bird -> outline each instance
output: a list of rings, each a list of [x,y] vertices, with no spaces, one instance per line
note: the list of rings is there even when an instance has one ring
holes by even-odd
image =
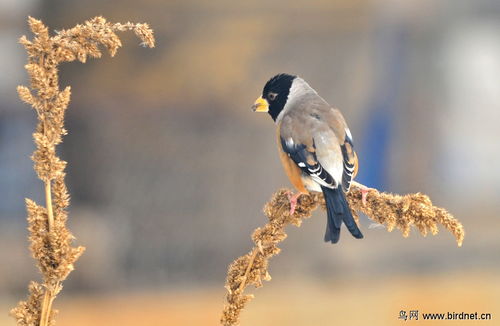
[[[351,133],[343,116],[339,110],[331,106],[303,79],[298,76],[284,73],[280,73],[268,80],[263,89],[262,94],[251,107],[254,112],[267,112],[274,121],[277,127],[277,141],[280,160],[289,179],[298,192],[294,196],[289,192],[290,208],[290,214],[294,214],[298,198],[303,194],[307,194],[311,191],[316,192],[322,192],[325,199],[327,212],[327,222],[324,241],[334,243],[339,241],[342,222],[356,239],[362,239],[363,235],[354,219],[346,197],[358,169],[358,158],[353,146],[353,141]],[[362,188],[363,203],[365,203],[367,190]]]

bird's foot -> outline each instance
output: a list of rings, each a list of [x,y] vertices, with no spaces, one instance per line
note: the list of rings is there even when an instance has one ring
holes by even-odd
[[[361,201],[362,199],[362,205],[365,206],[366,206],[367,202],[367,196],[370,190],[374,189],[366,186],[355,181],[352,181],[351,186],[355,186],[355,187],[359,188],[360,191],[362,195]]]
[[[290,215],[293,215],[295,211],[297,204],[298,199],[302,193],[299,192],[294,195],[293,196],[292,192],[288,192],[287,194],[290,202]]]
[[[365,206],[366,206],[367,200],[367,196],[371,188],[369,188],[361,184],[360,189],[362,196],[362,205]]]

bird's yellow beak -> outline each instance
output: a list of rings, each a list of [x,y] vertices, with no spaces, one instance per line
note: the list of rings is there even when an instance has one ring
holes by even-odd
[[[269,104],[265,98],[259,97],[255,102],[253,106],[252,105],[252,110],[255,112],[268,112],[269,110]]]

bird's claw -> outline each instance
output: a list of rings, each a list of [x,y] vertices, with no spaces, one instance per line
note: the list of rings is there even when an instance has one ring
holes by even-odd
[[[362,196],[362,205],[365,206],[366,206],[367,200],[367,196],[369,192],[370,188],[364,186],[360,188],[360,189]]]
[[[299,198],[301,194],[300,192],[294,195],[293,196],[291,192],[289,192],[287,193],[290,203],[290,215],[293,215],[295,211],[297,204],[298,198]]]

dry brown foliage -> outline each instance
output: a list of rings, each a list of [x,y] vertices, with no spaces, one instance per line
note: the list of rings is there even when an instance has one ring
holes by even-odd
[[[39,20],[29,17],[28,21],[31,30],[35,36],[31,41],[24,36],[20,37],[20,42],[25,48],[28,54],[28,63],[25,67],[30,77],[30,87],[18,86],[17,90],[21,100],[31,105],[37,113],[38,123],[33,136],[36,147],[32,157],[34,168],[39,178],[44,182],[46,203],[45,208],[30,199],[26,199],[30,248],[32,254],[43,277],[43,283],[31,282],[29,286],[29,298],[25,301],[21,301],[11,312],[18,325],[28,326],[41,325],[54,325],[56,310],[52,309],[53,301],[62,288],[61,284],[74,268],[74,263],[84,251],[84,247],[72,247],[74,237],[66,226],[69,195],[64,181],[66,162],[56,156],[56,146],[62,142],[62,137],[68,133],[64,128],[64,115],[70,100],[70,86],[60,91],[58,77],[58,64],[77,60],[84,62],[89,57],[99,58],[102,54],[99,45],[103,45],[113,57],[122,42],[114,32],[120,31],[133,30],[146,46],[154,47],[153,33],[147,24],[117,23],[113,24],[108,22],[102,17],[97,17],[73,28],[56,32],[55,36],[50,36],[47,27]]]
[[[250,285],[261,288],[263,280],[269,281],[271,278],[268,272],[269,259],[278,254],[281,250],[276,246],[286,238],[285,227],[290,224],[300,226],[303,219],[309,218],[314,210],[320,205],[325,209],[325,203],[322,194],[314,193],[300,196],[294,215],[290,215],[289,190],[280,188],[264,207],[264,213],[270,221],[265,225],[255,230],[251,236],[255,246],[249,253],[236,259],[229,267],[225,288],[227,289],[226,300],[221,319],[221,324],[227,326],[238,324],[240,315],[246,303],[253,298],[253,295],[247,295],[243,293],[246,287]],[[422,235],[426,235],[429,230],[434,236],[438,231],[437,225],[441,224],[455,236],[458,246],[461,246],[464,236],[464,230],[462,224],[443,208],[433,206],[428,196],[419,193],[402,196],[380,192],[374,189],[370,189],[367,196],[366,205],[363,205],[360,184],[353,182],[347,198],[356,220],[358,219],[357,211],[362,212],[377,223],[384,224],[389,232],[396,228],[400,229],[404,237],[409,236],[411,226],[415,225]]]

